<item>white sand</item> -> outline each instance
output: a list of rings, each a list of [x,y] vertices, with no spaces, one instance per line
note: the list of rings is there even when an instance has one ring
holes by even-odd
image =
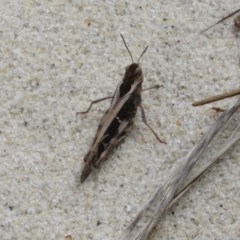
[[[0,238],[4,240],[33,240],[43,239],[63,240],[70,234],[73,240],[115,240],[163,180],[168,177],[170,169],[184,156],[218,116],[216,112],[208,109],[212,106],[225,107],[235,100],[227,100],[199,108],[191,107],[192,101],[234,88],[239,86],[240,69],[239,64],[240,51],[239,42],[233,31],[231,19],[202,35],[197,35],[199,31],[205,28],[239,7],[238,0],[220,1],[154,1],[101,1],[58,1],[1,1],[0,14],[1,57],[0,64],[0,210]],[[234,240],[240,238],[240,182],[240,151],[235,147],[223,160],[212,168],[165,216],[159,223],[150,240],[228,239]],[[149,123],[161,137],[167,141],[167,145],[160,144],[141,121],[140,113],[137,115],[135,127],[126,140],[102,166],[91,175],[83,185],[78,184],[84,157],[94,136],[98,123],[109,104],[109,100],[94,106],[92,111],[86,116],[77,116],[76,112],[86,109],[91,100],[112,94],[123,75],[125,66],[130,64],[130,58],[120,38],[119,33],[123,34],[135,59],[137,59],[145,46],[149,44],[149,49],[141,61],[145,79],[144,87],[161,84],[161,89],[143,93],[143,103]]]

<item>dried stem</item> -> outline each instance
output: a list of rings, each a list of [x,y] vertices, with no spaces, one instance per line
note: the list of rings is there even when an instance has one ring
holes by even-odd
[[[127,228],[119,239],[122,240],[146,240],[154,227],[155,227],[162,215],[164,211],[186,191],[209,167],[237,141],[240,137],[240,125],[236,128],[233,133],[225,143],[220,149],[210,160],[207,164],[200,169],[196,175],[192,178],[184,185],[185,180],[189,175],[193,168],[199,160],[201,156],[205,151],[216,135],[220,132],[240,106],[240,97],[237,102],[229,109],[222,113],[218,119],[204,136],[200,140],[195,146],[192,151],[188,154],[183,164],[181,164],[173,174],[168,179],[165,184],[159,186],[159,188],[151,199],[145,206],[137,215],[131,224]]]

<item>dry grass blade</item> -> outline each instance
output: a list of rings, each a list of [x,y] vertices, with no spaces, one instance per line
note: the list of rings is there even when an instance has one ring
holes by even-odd
[[[235,11],[223,18],[214,24],[207,28],[201,31],[200,34],[201,34],[207,31],[220,23],[231,17],[237,13],[240,12],[240,9],[239,9]],[[234,23],[235,21],[235,25],[238,29],[240,27],[239,20],[239,16],[235,18]]]
[[[198,106],[203,105],[217,101],[228,98],[235,96],[240,94],[240,89],[236,89],[225,93],[216,95],[208,98],[206,98],[202,100],[197,101],[192,104],[192,106]]]
[[[201,139],[195,146],[191,152],[187,156],[183,164],[180,165],[168,179],[164,185],[160,185],[158,189],[152,198],[138,214],[119,239],[122,240],[146,240],[154,227],[157,224],[163,213],[169,205],[179,198],[192,184],[194,182],[223,154],[240,138],[240,126],[235,128],[234,132],[220,149],[216,155],[209,161],[207,165],[203,166],[197,174],[184,185],[184,183],[189,174],[211,142],[216,135],[220,132],[240,106],[240,97],[237,102],[229,109],[224,112],[213,125],[209,130]]]
[[[220,150],[211,158],[209,162],[208,162],[203,166],[198,169],[198,173],[196,173],[194,177],[191,178],[177,194],[173,199],[171,203],[169,204],[171,205],[189,189],[189,187],[191,187],[193,183],[197,181],[221,156],[231,147],[234,143],[240,139],[240,124],[238,124],[238,125],[234,130],[232,134],[228,139],[225,144],[224,144],[219,148]]]

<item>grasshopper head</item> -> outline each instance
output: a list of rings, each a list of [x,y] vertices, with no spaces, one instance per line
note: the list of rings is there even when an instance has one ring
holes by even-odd
[[[141,82],[143,81],[143,77],[142,77],[143,75],[142,70],[139,64],[137,63],[133,63],[129,65],[126,68],[125,74],[123,80],[124,83],[132,83],[137,80]]]

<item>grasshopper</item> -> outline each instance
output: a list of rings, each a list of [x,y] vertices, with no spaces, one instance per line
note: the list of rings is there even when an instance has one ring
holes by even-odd
[[[143,73],[139,63],[141,58],[147,50],[148,46],[146,46],[139,58],[137,63],[134,62],[132,55],[122,35],[121,36],[124,44],[131,58],[132,63],[126,67],[125,74],[122,80],[118,85],[113,96],[108,96],[91,102],[87,110],[79,113],[84,114],[88,113],[92,106],[94,104],[107,99],[112,99],[109,109],[105,113],[99,125],[90,149],[84,158],[85,164],[81,176],[81,183],[83,183],[90,174],[93,168],[98,166],[105,161],[114,148],[119,145],[126,136],[132,126],[138,107],[140,108],[143,121],[155,136],[161,144],[166,142],[161,140],[155,132],[147,122],[146,116],[143,108],[141,104],[141,92],[148,89],[159,88],[159,84],[147,89],[142,89]]]

